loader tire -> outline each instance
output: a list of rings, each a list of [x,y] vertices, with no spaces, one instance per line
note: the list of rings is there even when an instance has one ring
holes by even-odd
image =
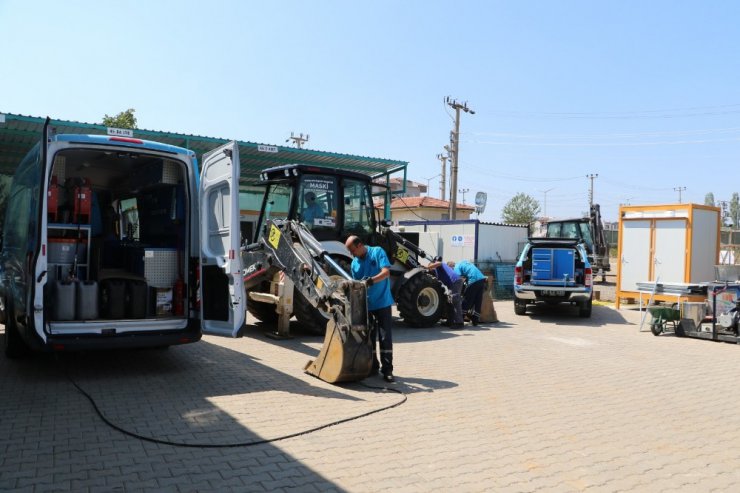
[[[309,333],[323,336],[326,332],[328,322],[332,318],[330,314],[313,307],[303,295],[298,290],[294,290],[293,313],[300,325]],[[350,273],[351,269],[351,261],[345,257],[337,256],[332,256],[332,259],[340,265],[345,272]],[[333,271],[327,262],[321,266],[329,274],[332,279],[339,280],[343,278]]]
[[[293,305],[293,313],[299,323],[307,333],[319,335],[325,335],[327,324],[330,318],[329,314],[325,313],[311,305],[308,301],[298,290],[294,290]]]
[[[429,274],[422,272],[408,280],[400,289],[397,296],[397,306],[400,314],[406,324],[416,328],[430,327],[438,322],[444,312],[444,305],[446,299],[441,281]]]

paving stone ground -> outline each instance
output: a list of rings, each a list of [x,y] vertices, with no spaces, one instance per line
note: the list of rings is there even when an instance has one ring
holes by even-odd
[[[251,442],[284,436],[395,404],[401,395],[355,385],[332,386],[302,373],[303,363],[317,354],[322,340],[301,334],[289,341],[273,341],[262,334],[263,327],[251,326],[245,338],[233,340],[205,336],[201,343],[165,350],[145,350],[34,357],[23,361],[0,360],[0,491],[348,491],[352,492],[507,491],[740,491],[740,391],[735,380],[740,371],[740,349],[734,345],[639,332],[640,313],[595,305],[592,319],[579,319],[570,307],[515,316],[511,302],[496,303],[500,323],[451,331],[444,328],[409,329],[399,322],[394,333],[397,382],[393,387],[406,393],[408,401],[401,406],[311,433],[251,447],[217,448],[163,446],[127,436],[105,425],[71,379],[92,395],[109,421],[140,435],[195,445]],[[364,383],[383,388],[382,380],[372,377]]]

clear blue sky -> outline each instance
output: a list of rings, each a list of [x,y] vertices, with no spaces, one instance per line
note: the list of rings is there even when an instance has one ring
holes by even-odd
[[[307,1],[64,1],[0,0],[0,111],[91,122],[133,106],[141,127],[283,145],[291,131],[311,134],[309,148],[410,161],[409,178],[431,185],[431,194],[437,197],[440,163],[435,157],[449,140],[452,121],[442,102],[446,95],[468,102],[477,114],[463,116],[459,188],[469,188],[465,201],[471,203],[476,191],[488,192],[488,207],[481,219],[499,221],[501,208],[517,191],[529,193],[542,203],[546,189],[549,216],[571,216],[587,210],[588,174],[598,173],[594,192],[606,219],[616,219],[618,204],[670,203],[679,200],[675,187],[686,187],[682,200],[703,203],[707,191],[726,201],[740,186],[738,163],[740,135],[740,3],[728,1],[506,1],[375,1],[371,2]]]

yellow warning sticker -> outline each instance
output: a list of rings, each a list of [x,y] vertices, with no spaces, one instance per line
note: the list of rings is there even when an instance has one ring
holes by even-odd
[[[409,255],[409,251],[406,249],[399,246],[397,249],[396,254],[396,259],[401,263],[406,263],[408,259]]]
[[[277,249],[281,235],[279,228],[274,224],[272,224],[271,227],[268,238],[269,243],[273,248]]]
[[[319,291],[320,290],[322,289],[324,285],[323,280],[319,277],[316,282],[316,287]]]

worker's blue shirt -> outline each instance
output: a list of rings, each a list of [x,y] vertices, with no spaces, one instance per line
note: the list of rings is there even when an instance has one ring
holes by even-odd
[[[373,246],[367,246],[367,253],[363,258],[355,257],[352,262],[351,267],[351,274],[353,278],[357,280],[377,275],[384,268],[390,268],[391,265],[385,252],[381,247]],[[390,289],[390,281],[388,277],[386,279],[369,287],[367,291],[368,301],[368,311],[376,310],[394,305],[394,301]]]
[[[323,208],[320,204],[316,203],[310,205],[303,209],[301,216],[303,221],[310,225],[314,225],[314,219],[321,218],[325,218],[325,213]]]
[[[471,263],[467,261],[461,261],[455,265],[454,269],[455,273],[466,278],[468,286],[469,285],[475,282],[485,279],[485,277],[482,273],[476,266]]]
[[[438,279],[443,283],[450,288],[452,288],[454,283],[458,281],[460,277],[454,270],[445,263],[441,263],[438,267],[435,268],[435,273]]]

